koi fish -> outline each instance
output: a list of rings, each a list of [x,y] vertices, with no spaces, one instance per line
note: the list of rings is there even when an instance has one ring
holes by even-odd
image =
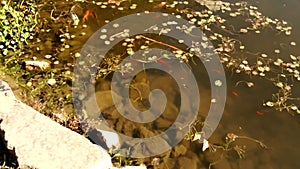
[[[221,74],[221,71],[217,69],[213,69],[212,71],[217,74]]]
[[[232,94],[237,97],[238,96],[240,95],[236,92],[234,91],[233,90]]]
[[[159,8],[161,8],[165,6],[166,6],[166,2],[162,2],[154,7]]]
[[[159,61],[157,62],[168,67],[169,69],[170,65],[170,64],[163,59],[156,60]]]
[[[256,111],[256,114],[260,116],[261,116],[265,113],[258,111]]]
[[[96,18],[96,14],[91,10],[87,10],[84,14],[83,19],[82,18],[83,23],[87,21],[89,17],[89,16],[93,16],[91,17]]]
[[[155,15],[157,16],[152,17],[157,20],[158,19],[160,18],[160,15]]]

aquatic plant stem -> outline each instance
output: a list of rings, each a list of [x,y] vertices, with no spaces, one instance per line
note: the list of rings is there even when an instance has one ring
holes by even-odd
[[[161,45],[169,47],[175,50],[182,50],[174,46],[161,42],[148,37],[141,35],[140,36],[140,37],[153,42]]]

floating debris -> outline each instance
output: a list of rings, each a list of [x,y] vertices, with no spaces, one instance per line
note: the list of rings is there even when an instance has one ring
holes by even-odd
[[[203,141],[202,151],[204,151],[209,148],[209,143],[205,138]]]
[[[39,70],[45,70],[49,68],[50,68],[50,63],[46,61],[38,61],[35,60],[31,61],[25,61],[24,64],[25,62],[25,67],[30,70],[36,69]]]
[[[78,58],[82,55],[78,52],[76,52],[74,56],[77,58]]]
[[[73,25],[76,26],[79,24],[80,20],[78,16],[76,16],[78,15],[72,12],[71,13],[71,17],[73,21]]]
[[[295,46],[296,46],[296,42],[290,42],[290,45]]]
[[[137,8],[137,4],[133,4],[128,8],[132,9],[132,10]]]
[[[50,79],[46,82],[51,86],[52,86],[56,84],[56,80],[54,79]]]
[[[261,57],[265,58],[269,56],[268,55],[263,53],[262,55],[261,53]]]
[[[241,28],[240,31],[242,33],[247,33],[249,31],[247,29]]]
[[[223,85],[221,84],[223,84],[221,80],[216,80],[214,84],[219,87]]]
[[[279,55],[280,51],[279,49],[275,49],[274,51],[277,55],[278,53]]]
[[[274,103],[270,101],[266,102],[265,105],[269,107],[273,107],[274,105]]]
[[[32,86],[32,82],[30,81],[26,83],[27,88],[28,87],[31,87]]]
[[[110,4],[114,4],[118,6],[120,6],[120,5],[123,1],[127,1],[125,0],[108,0],[107,3]]]
[[[47,59],[49,59],[53,56],[51,55],[45,55],[46,60]]]
[[[229,133],[226,135],[226,139],[228,139],[233,141],[237,140],[235,139],[239,137],[235,134],[233,133]]]

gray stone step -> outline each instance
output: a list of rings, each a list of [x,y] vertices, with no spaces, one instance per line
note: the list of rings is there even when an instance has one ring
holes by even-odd
[[[79,134],[70,130],[62,126],[23,103],[16,99],[11,89],[7,83],[1,80],[0,81],[0,117],[1,121],[0,128],[5,131],[5,140],[7,140],[8,148],[13,149],[14,147],[20,167],[25,166],[41,169],[105,169],[114,168],[112,165],[111,158],[107,152],[101,147],[93,144],[88,140]],[[146,168],[144,167],[128,167],[125,169],[132,168]]]

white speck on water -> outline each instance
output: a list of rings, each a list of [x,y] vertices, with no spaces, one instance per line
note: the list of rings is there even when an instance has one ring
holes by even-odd
[[[222,81],[220,80],[216,80],[214,83],[215,85],[219,87],[222,86]]]
[[[47,82],[48,84],[52,86],[56,84],[56,80],[52,78],[53,79],[49,79]]]
[[[107,35],[103,34],[105,35],[101,35],[100,38],[101,39],[103,40],[107,38]]]

